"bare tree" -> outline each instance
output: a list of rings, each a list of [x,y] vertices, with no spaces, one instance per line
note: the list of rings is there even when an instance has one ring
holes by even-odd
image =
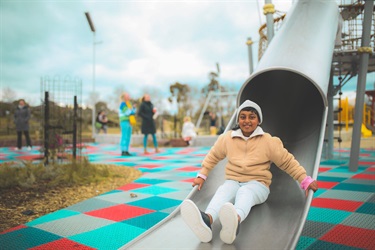
[[[1,98],[3,102],[10,103],[14,101],[15,99],[16,101],[17,96],[15,91],[9,87],[4,87],[2,90],[2,94]]]

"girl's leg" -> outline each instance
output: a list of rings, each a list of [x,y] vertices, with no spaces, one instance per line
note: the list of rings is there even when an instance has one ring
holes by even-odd
[[[155,152],[158,153],[159,152],[158,148],[158,144],[156,136],[156,134],[152,134],[153,144],[154,144]]]
[[[27,147],[31,147],[32,145],[31,146],[31,141],[29,133],[29,131],[24,131],[25,136],[27,145]]]
[[[270,192],[268,188],[263,184],[257,181],[251,181],[247,183],[242,184],[237,193],[234,205],[237,213],[240,217],[241,218],[241,222],[247,217],[250,212],[251,208],[255,205],[261,204],[265,202],[267,199]]]
[[[126,137],[125,144],[125,151],[128,152],[129,152],[130,143],[132,132],[132,127],[128,121],[127,123]]]
[[[144,148],[144,153],[147,153],[147,146],[148,138],[148,134],[144,134],[143,144]]]
[[[238,182],[236,181],[230,180],[226,180],[217,190],[214,195],[209,204],[205,212],[206,213],[210,215],[211,215],[213,223],[218,217],[218,215],[221,208],[226,202],[233,201],[240,186]]]

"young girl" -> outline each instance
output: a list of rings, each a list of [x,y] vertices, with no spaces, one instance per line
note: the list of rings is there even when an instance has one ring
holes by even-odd
[[[211,224],[219,217],[222,227],[220,234],[221,241],[231,245],[238,234],[240,223],[245,220],[253,206],[264,203],[267,199],[270,192],[269,187],[271,183],[272,176],[270,168],[272,162],[300,183],[307,195],[310,189],[315,192],[318,188],[317,182],[307,175],[305,170],[294,157],[284,147],[280,139],[264,132],[260,126],[263,119],[260,107],[254,102],[247,100],[239,107],[236,118],[237,124],[232,130],[220,135],[214,145],[206,156],[202,163],[202,167],[198,175],[193,182],[193,186],[198,186],[198,191],[201,189],[210,172],[216,165],[220,161],[227,157],[228,161],[225,167],[225,181],[217,190],[204,213],[200,211],[193,201],[187,199],[182,203],[181,213],[185,222],[202,242],[209,242],[212,238]]]

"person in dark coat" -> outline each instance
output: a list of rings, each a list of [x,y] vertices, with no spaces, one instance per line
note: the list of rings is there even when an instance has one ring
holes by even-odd
[[[29,107],[26,104],[24,99],[20,99],[17,107],[14,114],[14,122],[16,127],[17,135],[17,148],[18,150],[22,149],[22,133],[24,133],[26,139],[27,149],[31,151],[32,144],[31,146],[31,141],[29,133],[29,121],[31,114]]]
[[[148,135],[151,134],[156,153],[160,152],[159,151],[158,148],[158,144],[156,136],[156,128],[154,120],[154,116],[156,115],[156,109],[153,105],[150,100],[150,95],[146,94],[142,97],[142,102],[139,109],[138,115],[142,118],[141,131],[144,136],[143,144],[144,146],[144,153],[148,155],[147,147]]]

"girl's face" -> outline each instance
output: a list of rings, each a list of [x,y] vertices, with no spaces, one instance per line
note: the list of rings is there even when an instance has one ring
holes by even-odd
[[[259,123],[259,120],[257,115],[251,111],[240,111],[238,122],[240,128],[244,136],[248,137],[249,136],[250,136],[257,127]]]

